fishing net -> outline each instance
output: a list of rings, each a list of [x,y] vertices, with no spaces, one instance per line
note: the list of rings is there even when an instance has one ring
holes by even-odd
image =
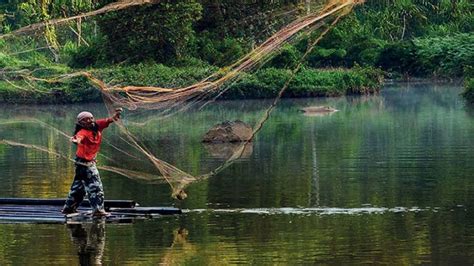
[[[317,3],[309,9],[291,13],[294,17],[293,21],[282,27],[244,56],[231,65],[222,68],[198,82],[182,87],[169,88],[152,86],[139,86],[107,83],[87,71],[63,74],[56,77],[38,78],[31,72],[16,72],[35,90],[35,82],[60,83],[72,78],[83,77],[101,92],[109,115],[112,115],[117,107],[126,108],[126,119],[116,123],[120,130],[120,136],[113,142],[104,143],[129,160],[118,161],[108,154],[101,155],[104,160],[98,168],[151,183],[167,182],[171,188],[173,198],[186,199],[185,187],[194,182],[206,179],[221,172],[240,158],[252,144],[252,140],[264,125],[296,73],[301,67],[304,59],[327,32],[345,15],[351,11],[353,7],[363,1],[349,0],[332,0],[325,3]],[[190,111],[195,112],[201,110],[216,100],[244,75],[261,67],[279,52],[285,44],[297,41],[304,37],[309,39],[306,51],[288,79],[259,117],[254,119],[251,137],[245,141],[240,142],[226,159],[205,173],[191,174],[155,155],[156,147],[148,132],[142,129],[164,124],[171,118]],[[95,11],[67,18],[56,19],[22,28],[6,35],[0,35],[2,39],[26,35],[53,25],[57,27],[74,20],[87,18],[113,11],[117,11],[133,6],[154,3],[159,1],[143,0],[145,1],[123,1],[111,4]],[[25,147],[51,153],[56,156],[69,160],[69,157],[51,147],[46,147],[31,143],[27,144],[17,141],[2,139],[3,144]],[[40,127],[52,129],[60,137],[67,141],[70,135],[46,122],[33,119],[23,119],[22,123],[36,123]],[[127,161],[133,162],[128,165]]]

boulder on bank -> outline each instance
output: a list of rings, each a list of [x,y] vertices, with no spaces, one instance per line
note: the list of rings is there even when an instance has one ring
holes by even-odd
[[[222,123],[218,124],[213,127],[205,134],[203,138],[203,142],[210,143],[226,143],[239,142],[246,141],[251,139],[253,130],[249,125],[239,120],[234,121],[226,121]]]

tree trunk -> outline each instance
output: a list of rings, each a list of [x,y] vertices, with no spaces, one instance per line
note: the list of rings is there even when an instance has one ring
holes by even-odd
[[[406,16],[404,13],[403,18],[403,25],[401,39],[402,41],[404,38],[404,37],[406,29]]]
[[[82,38],[81,36],[82,32],[81,21],[83,19],[79,18],[76,22],[77,26],[77,44],[79,48],[81,44],[81,40]]]

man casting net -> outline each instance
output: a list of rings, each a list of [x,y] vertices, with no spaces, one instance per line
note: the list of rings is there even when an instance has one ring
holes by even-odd
[[[252,140],[263,126],[297,72],[301,69],[303,60],[330,29],[360,1],[348,0],[333,0],[309,5],[307,9],[296,8],[292,10],[283,9],[268,11],[285,17],[290,22],[282,24],[280,28],[264,39],[246,54],[228,66],[222,67],[210,75],[202,76],[198,81],[182,86],[159,86],[153,83],[138,85],[128,82],[107,79],[90,71],[69,71],[60,75],[50,76],[46,73],[37,74],[37,70],[12,70],[2,74],[4,79],[12,82],[12,86],[18,86],[19,82],[24,82],[25,89],[45,93],[41,88],[41,84],[61,84],[73,79],[81,79],[100,91],[108,113],[112,115],[116,108],[125,108],[125,120],[116,122],[120,129],[113,142],[105,143],[111,152],[103,155],[104,161],[98,164],[100,168],[132,178],[152,183],[157,182],[167,182],[172,190],[172,196],[183,200],[187,195],[184,188],[195,181],[206,179],[220,172],[240,158],[252,144]],[[258,117],[253,117],[244,122],[252,125],[251,136],[237,145],[225,159],[216,161],[212,169],[195,167],[191,169],[179,158],[173,158],[166,153],[167,149],[178,150],[179,146],[167,147],[165,142],[157,139],[155,128],[171,131],[174,119],[181,117],[192,116],[201,111],[231,90],[233,85],[241,81],[243,76],[262,67],[279,53],[286,44],[300,41],[306,39],[306,47],[304,52],[292,68],[286,80],[279,88],[275,88],[275,95]],[[73,21],[88,18],[138,5],[155,3],[144,1],[124,1],[114,3],[97,10],[74,16],[49,20],[28,26],[1,36],[2,39],[11,39],[15,41],[43,30],[47,33],[46,46],[53,52],[58,49],[61,38],[51,34],[53,28],[57,34],[63,26]],[[24,143],[18,140],[3,138],[3,144],[27,147],[60,155],[64,158],[68,158],[64,151],[58,151],[56,147],[49,146],[38,143]],[[60,133],[66,142],[70,136],[62,129],[43,121],[23,118],[23,122],[37,123],[38,127]],[[80,44],[82,37],[75,31]],[[237,113],[233,119],[241,119]],[[248,17],[252,22],[256,18]]]

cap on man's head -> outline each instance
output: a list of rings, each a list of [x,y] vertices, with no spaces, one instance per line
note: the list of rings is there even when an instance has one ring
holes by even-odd
[[[91,118],[93,117],[92,113],[85,111],[81,112],[80,112],[77,117],[77,120],[78,122],[86,118]]]

